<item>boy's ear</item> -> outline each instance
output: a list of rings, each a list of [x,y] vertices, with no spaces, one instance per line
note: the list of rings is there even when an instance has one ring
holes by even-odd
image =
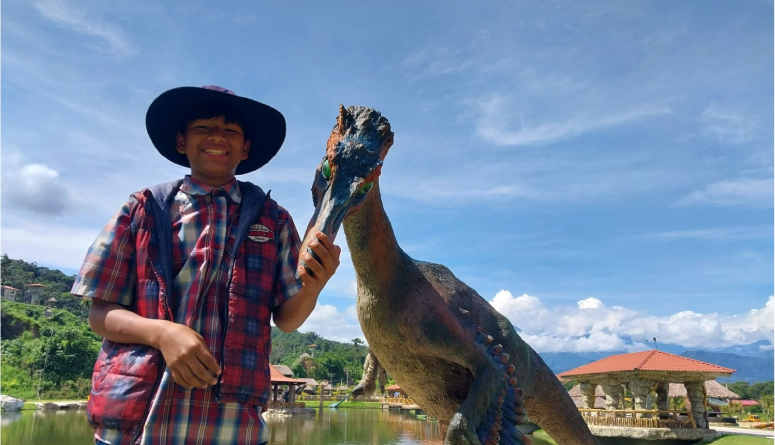
[[[176,137],[176,149],[179,153],[184,154],[186,153],[185,146],[185,137],[179,132],[177,132]]]
[[[249,157],[250,147],[250,140],[245,140],[244,145],[243,143],[242,155],[241,160],[245,160]]]

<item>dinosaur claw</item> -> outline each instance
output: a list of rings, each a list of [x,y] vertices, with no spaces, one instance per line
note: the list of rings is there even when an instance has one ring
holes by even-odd
[[[453,417],[449,424],[444,442],[444,445],[482,445],[477,436],[473,427],[465,417],[460,413],[456,413]]]

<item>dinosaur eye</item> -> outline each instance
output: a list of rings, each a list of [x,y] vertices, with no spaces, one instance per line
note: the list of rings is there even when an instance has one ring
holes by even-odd
[[[373,182],[370,182],[366,184],[359,190],[359,194],[364,194],[370,191],[373,187]]]
[[[322,165],[321,172],[323,176],[326,180],[330,179],[331,175],[331,171],[329,163],[330,162],[326,159],[323,163]]]

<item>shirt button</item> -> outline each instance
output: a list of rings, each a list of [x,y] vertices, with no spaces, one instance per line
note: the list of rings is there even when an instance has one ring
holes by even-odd
[[[217,212],[217,216],[219,219],[223,218],[223,214],[219,212],[218,214]]]
[[[180,399],[184,399],[185,397],[185,393],[182,393],[182,392],[178,394],[178,398]]]

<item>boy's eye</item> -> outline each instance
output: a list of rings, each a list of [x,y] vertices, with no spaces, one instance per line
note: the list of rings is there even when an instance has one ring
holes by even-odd
[[[323,163],[321,169],[321,173],[326,180],[330,179],[331,175],[331,171],[329,163],[330,162],[326,159]]]

